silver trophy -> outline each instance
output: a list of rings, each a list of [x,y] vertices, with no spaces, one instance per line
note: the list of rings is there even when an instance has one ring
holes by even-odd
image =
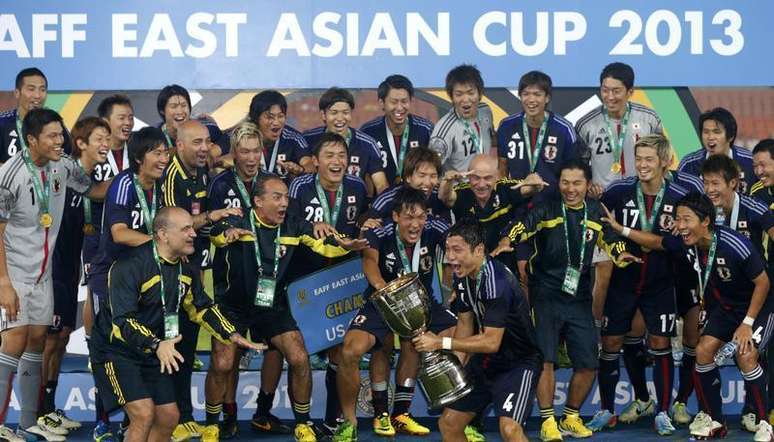
[[[371,295],[371,299],[387,325],[396,334],[405,339],[410,339],[425,333],[430,323],[430,301],[427,292],[420,281],[417,273],[408,273],[394,280],[380,290]],[[419,373],[419,383],[432,408],[441,408],[469,394],[473,387],[466,380],[463,367],[454,353],[443,351],[420,352],[421,365]]]

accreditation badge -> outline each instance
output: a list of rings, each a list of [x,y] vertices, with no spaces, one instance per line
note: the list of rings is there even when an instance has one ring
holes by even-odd
[[[173,339],[179,335],[179,317],[177,312],[172,313],[168,313],[164,315],[164,336],[165,340]]]
[[[580,270],[572,266],[568,266],[567,268],[562,286],[562,291],[575,297],[577,290],[581,274]]]
[[[276,279],[266,277],[262,277],[258,280],[254,302],[254,305],[260,307],[269,308],[273,306],[276,284]]]

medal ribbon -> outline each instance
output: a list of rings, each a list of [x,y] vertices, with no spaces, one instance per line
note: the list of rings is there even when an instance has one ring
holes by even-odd
[[[526,119],[526,114],[522,119],[522,131],[524,136],[524,140],[530,165],[531,172],[535,172],[542,148],[543,142],[547,128],[549,116],[548,112],[544,112],[544,118],[538,133],[536,140],[535,153],[532,152],[531,139],[529,128]]]
[[[626,110],[621,121],[621,127],[620,136],[618,136],[617,131],[614,131],[606,108],[603,108],[602,114],[606,125],[606,129],[609,139],[609,143],[613,150],[614,164],[621,161],[621,156],[623,149],[623,147],[626,137],[631,110],[631,105],[627,101]]]
[[[476,152],[480,154],[483,153],[482,140],[478,133],[471,128],[470,122],[466,119],[462,118],[465,128],[464,132],[470,136],[474,145],[476,149]],[[479,125],[480,127],[480,122]]]
[[[152,202],[152,207],[149,208],[145,197],[145,193],[139,183],[139,177],[133,173],[132,180],[143,215],[146,228],[149,235],[153,234],[152,227],[156,212],[157,200],[155,181],[153,185]]]
[[[343,197],[343,182],[341,183],[336,191],[335,201],[333,211],[330,210],[326,191],[321,186],[319,178],[319,173],[315,177],[315,186],[317,195],[323,210],[323,217],[324,221],[333,227],[336,228],[338,218]]]
[[[255,225],[257,221],[254,211],[250,209],[250,224],[252,233],[255,238],[254,247],[255,254],[258,267],[258,272],[259,278],[263,276],[263,269],[259,243],[260,239]],[[278,226],[275,241],[275,251],[274,262],[273,277],[276,279],[278,272],[280,257],[280,226]]]
[[[699,281],[699,297],[702,301],[708,284],[715,257],[717,244],[717,235],[713,233],[712,241],[708,252],[707,265],[702,276],[700,257],[697,247],[694,245],[694,252],[696,256],[696,264],[694,267],[697,273]]]
[[[18,110],[17,108],[16,114],[17,114],[16,118],[17,140],[18,138],[20,144],[21,150],[27,150],[26,141],[23,136],[22,131],[22,122],[18,115]]]
[[[49,202],[50,186],[50,180],[48,179],[49,171],[49,167],[47,163],[45,170],[46,179],[43,179],[38,172],[38,169],[33,163],[30,156],[29,150],[25,148],[22,152],[23,159],[30,175],[33,186],[34,192],[38,200],[41,212],[42,212],[41,217],[49,214],[48,206]],[[47,228],[51,226],[43,226]]]
[[[414,246],[412,257],[412,261],[410,263],[406,252],[405,247],[400,237],[399,225],[395,224],[395,233],[398,251],[401,259],[404,270],[408,273],[413,272],[418,272],[419,267],[421,243],[421,233],[418,241]]]
[[[159,272],[160,298],[161,298],[162,308],[164,315],[166,315],[166,303],[165,299],[166,295],[163,272],[162,271],[162,262],[157,250],[157,246],[154,240],[152,246],[154,258],[157,264]],[[175,312],[178,312],[182,297],[183,293],[181,290],[178,290],[177,301]],[[178,276],[177,281],[179,286],[180,281],[182,274],[182,263],[178,259]]]
[[[666,187],[666,183],[663,183],[658,193],[655,198],[654,204],[653,204],[650,217],[646,217],[646,206],[642,189],[640,182],[638,180],[636,189],[637,199],[637,203],[639,211],[639,215],[642,231],[651,231],[652,228],[655,222],[656,217],[661,207]]]
[[[397,176],[402,176],[403,164],[406,152],[406,147],[408,143],[409,133],[409,121],[407,118],[401,137],[400,146],[400,150],[396,151],[393,134],[392,134],[386,121],[385,122],[385,126],[388,144],[397,170]]]
[[[91,203],[92,203],[91,199],[84,195],[82,197],[84,217],[84,225],[92,225],[92,208]],[[83,167],[80,159],[77,160],[79,166]]]
[[[233,171],[238,190],[242,199],[244,200],[247,208],[251,208],[252,206],[251,200],[249,195],[244,184],[236,171]],[[257,173],[252,179],[252,184],[254,187],[257,177]]]
[[[587,228],[587,215],[588,209],[585,203],[584,204],[583,227],[581,233],[580,250],[580,254],[577,268],[579,272],[582,270],[585,252],[585,239]],[[562,211],[564,220],[563,225],[565,236],[566,251],[568,259],[568,266],[572,266],[571,257],[571,252],[569,242],[569,231],[567,226],[568,222],[566,209],[566,205],[562,202]]]

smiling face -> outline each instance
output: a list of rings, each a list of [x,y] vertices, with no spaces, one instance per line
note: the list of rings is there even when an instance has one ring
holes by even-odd
[[[77,141],[77,145],[81,152],[81,158],[87,158],[92,163],[99,164],[107,161],[107,155],[109,151],[109,147],[110,133],[103,127],[97,126],[91,133],[87,141],[80,139]]]
[[[186,121],[190,118],[191,109],[186,99],[181,95],[173,95],[167,102],[164,111],[165,122],[168,127],[172,127],[176,130]]]
[[[703,146],[710,155],[719,154],[725,155],[730,149],[731,145],[731,141],[728,137],[725,127],[720,122],[713,120],[705,120],[701,129],[701,137]]]
[[[417,243],[421,236],[422,231],[427,220],[427,213],[426,209],[417,204],[407,207],[400,207],[400,213],[392,212],[392,219],[399,228],[400,238],[403,242],[412,245]]]
[[[657,148],[653,146],[637,146],[635,154],[635,166],[639,180],[645,183],[656,182],[660,182],[664,176],[668,164],[659,157]]]
[[[580,169],[562,169],[559,180],[559,190],[563,201],[567,206],[574,207],[580,206],[584,201],[588,191],[589,183],[585,176],[584,171]]]
[[[112,138],[117,142],[114,144],[119,146],[128,141],[134,126],[134,114],[131,106],[124,104],[113,104],[109,117],[107,119],[108,124],[110,125]]]
[[[322,111],[322,118],[328,132],[336,133],[346,138],[352,117],[352,110],[349,104],[343,101],[339,101],[330,106],[327,110]]]
[[[194,253],[194,239],[196,235],[193,225],[193,219],[191,215],[184,210],[175,210],[170,212],[168,224],[159,231],[159,238],[168,245],[170,251],[176,256],[188,256]]]
[[[476,198],[480,201],[485,201],[489,199],[493,191],[499,177],[499,173],[496,159],[488,155],[477,155],[471,162],[470,167],[471,173],[469,177],[471,188]]]
[[[472,119],[477,117],[478,105],[481,97],[480,93],[474,84],[468,83],[458,83],[453,85],[451,98],[453,106],[457,115],[465,119]]]
[[[341,143],[327,143],[320,147],[319,154],[314,159],[320,178],[329,183],[338,183],[342,182],[348,162],[347,150]]]
[[[539,116],[542,116],[550,100],[550,96],[541,88],[537,86],[527,86],[520,92],[519,96],[525,113],[528,118],[535,118]]]
[[[385,116],[393,126],[398,127],[404,124],[407,120],[411,107],[411,98],[408,91],[405,89],[399,89],[391,88],[384,100],[379,100],[380,103]]]
[[[412,188],[423,191],[428,198],[439,182],[438,171],[433,163],[421,162],[415,168],[412,174],[406,178],[406,183]]]
[[[675,225],[683,241],[686,246],[693,246],[697,244],[701,238],[707,237],[709,233],[709,217],[701,221],[693,210],[685,206],[680,206],[676,207]]]
[[[703,179],[705,192],[712,202],[715,207],[726,207],[731,203],[733,203],[735,191],[738,185],[738,179],[733,179],[729,182],[727,182],[721,173],[705,173],[702,175]]]
[[[149,178],[153,180],[157,180],[162,177],[169,162],[169,150],[165,143],[161,143],[153,149],[145,153],[145,154],[139,168],[139,175]]]
[[[253,198],[256,216],[266,223],[273,225],[278,225],[284,222],[289,202],[288,189],[284,182],[280,178],[267,180],[264,184],[264,192],[260,195]]]
[[[29,149],[37,154],[37,156],[49,161],[59,161],[64,151],[63,147],[64,139],[64,130],[61,123],[57,121],[54,121],[45,125],[37,138],[30,135],[26,136]]]
[[[17,107],[22,115],[26,115],[26,113],[33,109],[42,108],[46,102],[47,94],[47,82],[43,77],[36,75],[27,76],[22,79],[22,84],[20,88],[14,90],[14,95],[17,102]]]
[[[774,186],[774,159],[768,151],[761,151],[753,155],[753,165],[755,174],[763,183],[767,187]]]
[[[625,85],[622,81],[609,77],[603,79],[600,89],[600,93],[603,102],[609,113],[613,115],[621,116],[625,111],[626,106],[634,91],[633,89],[627,89]]]
[[[282,111],[281,106],[274,104],[268,110],[261,113],[258,119],[258,128],[265,140],[272,143],[278,139],[286,123],[287,119],[286,113]]]
[[[461,278],[475,274],[483,260],[485,251],[484,244],[480,244],[472,248],[460,235],[449,236],[446,240],[446,256],[450,267],[456,277]]]
[[[193,120],[188,120],[179,127],[177,143],[177,152],[180,158],[187,167],[191,169],[203,167],[206,165],[209,154],[210,137],[208,129],[204,125],[197,121]]]

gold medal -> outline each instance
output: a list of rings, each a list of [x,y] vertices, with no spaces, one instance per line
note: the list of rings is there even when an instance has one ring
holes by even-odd
[[[39,221],[41,226],[45,228],[48,228],[52,226],[53,220],[52,216],[48,213],[45,213],[40,216]]]
[[[611,171],[614,173],[620,173],[621,169],[621,164],[618,162],[614,162],[611,167]]]
[[[89,223],[84,225],[83,230],[84,234],[90,236],[95,234],[96,232],[95,226],[94,225]]]

